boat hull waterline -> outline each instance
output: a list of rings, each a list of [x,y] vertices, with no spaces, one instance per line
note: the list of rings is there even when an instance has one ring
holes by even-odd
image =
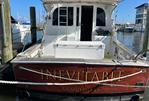
[[[15,77],[17,81],[24,81],[29,82],[27,81],[38,83],[49,83],[52,85],[34,86],[29,85],[27,86],[18,86],[21,88],[28,90],[40,91],[41,92],[64,94],[64,93],[69,94],[74,94],[89,95],[87,94],[94,95],[104,95],[111,94],[109,95],[118,94],[124,94],[136,92],[143,92],[145,88],[142,86],[146,86],[147,81],[149,73],[149,68],[144,67],[132,66],[125,66],[117,65],[119,66],[113,65],[102,65],[86,64],[82,64],[54,63],[56,64],[48,63],[18,63],[14,64],[13,65],[13,66]]]

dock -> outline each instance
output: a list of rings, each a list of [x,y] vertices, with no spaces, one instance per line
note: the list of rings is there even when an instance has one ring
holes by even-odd
[[[12,37],[11,26],[11,20],[10,11],[9,0],[1,0],[0,3],[0,79],[7,79],[7,77],[6,77],[7,75],[10,78],[12,77],[10,77],[12,75],[10,74],[13,74],[8,71],[12,68],[8,68],[11,66],[10,62],[17,53],[17,50],[21,48],[22,46],[22,45],[17,43],[17,44],[13,46],[12,43],[12,39],[11,35]],[[6,74],[6,75],[5,77],[4,75]],[[7,74],[11,75],[9,76]]]
[[[12,67],[10,61],[20,52],[21,52],[26,49],[38,41],[35,40],[37,39],[36,34],[37,27],[36,26],[36,18],[35,7],[31,7],[30,10],[31,25],[32,41],[33,43],[25,45],[25,47],[21,42],[17,43],[13,43],[12,40],[12,29],[11,24],[10,7],[9,0],[1,0],[0,3],[0,12],[1,10],[0,15],[0,79],[6,79],[8,75],[12,75],[11,76],[14,81],[14,79],[12,71]],[[41,27],[39,27],[37,28],[41,30]],[[7,75],[5,76],[4,78],[4,75]]]
[[[0,65],[1,63],[2,51],[2,33],[0,33]]]

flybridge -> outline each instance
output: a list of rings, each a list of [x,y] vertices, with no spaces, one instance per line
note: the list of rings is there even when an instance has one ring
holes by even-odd
[[[118,3],[118,2],[122,0],[41,0],[45,3],[99,3],[110,4],[114,4],[114,5]]]

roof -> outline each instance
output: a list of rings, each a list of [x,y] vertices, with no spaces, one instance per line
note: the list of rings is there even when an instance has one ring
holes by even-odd
[[[142,4],[136,7],[136,9],[144,7],[148,7],[149,5],[148,3],[143,3],[145,4]]]
[[[89,3],[100,3],[113,4],[117,4],[117,2],[121,1],[119,0],[42,0],[44,4],[45,3],[84,3],[82,2]]]

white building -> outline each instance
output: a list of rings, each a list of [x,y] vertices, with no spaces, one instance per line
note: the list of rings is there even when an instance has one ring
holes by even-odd
[[[148,3],[145,3],[136,7],[136,21],[135,19],[136,29],[138,31],[144,31],[146,23],[146,19],[147,13]]]

